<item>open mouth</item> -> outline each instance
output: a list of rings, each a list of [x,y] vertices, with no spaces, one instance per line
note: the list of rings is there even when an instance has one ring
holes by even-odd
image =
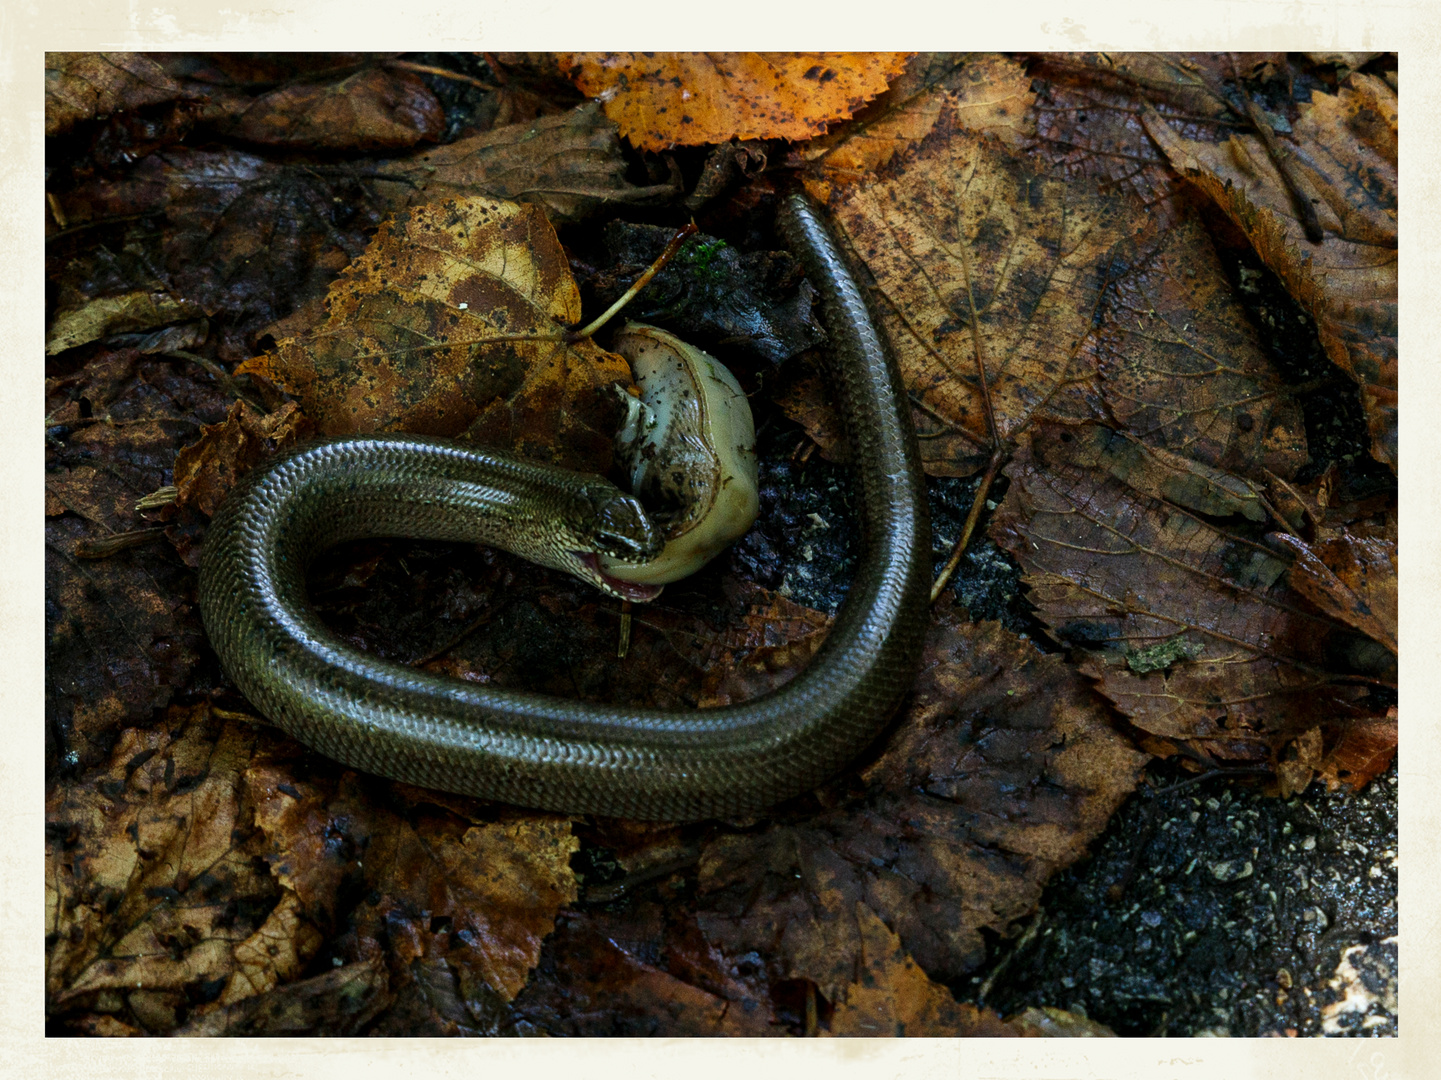
[[[653,601],[663,591],[664,585],[645,584],[627,581],[614,577],[600,567],[598,556],[592,552],[573,552],[577,559],[594,573],[613,593],[631,601],[643,603]]]

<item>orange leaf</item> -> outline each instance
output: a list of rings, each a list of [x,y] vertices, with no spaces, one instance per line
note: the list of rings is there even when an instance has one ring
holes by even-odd
[[[908,54],[901,53],[563,53],[559,62],[586,94],[602,101],[605,112],[638,149],[646,150],[757,138],[805,139],[825,132],[829,124],[846,119],[887,88],[887,82],[901,72]]]

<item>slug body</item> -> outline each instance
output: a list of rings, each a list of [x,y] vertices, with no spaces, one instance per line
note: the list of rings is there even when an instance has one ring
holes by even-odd
[[[630,474],[631,487],[666,540],[661,554],[639,565],[609,557],[600,559],[600,567],[616,578],[634,583],[664,584],[688,577],[752,527],[759,509],[755,432],[749,403],[734,376],[714,358],[659,328],[631,321],[616,335],[611,347],[629,362],[642,394],[639,400],[622,391],[629,412],[616,440],[616,459]]]
[[[415,784],[555,811],[674,821],[752,813],[825,781],[876,737],[911,686],[928,610],[930,536],[919,459],[905,391],[836,246],[807,200],[793,195],[782,207],[778,226],[821,295],[841,407],[851,445],[864,546],[855,580],[823,645],[804,671],[774,693],[737,705],[691,712],[592,704],[462,682],[382,661],[343,644],[307,610],[304,571],[316,553],[342,540],[381,535],[489,542],[500,532],[525,531],[526,557],[570,568],[573,523],[586,505],[603,520],[590,553],[639,563],[657,554],[656,538],[634,528],[628,503],[600,479],[522,465],[498,454],[409,436],[347,439],[311,446],[248,476],[222,505],[206,538],[200,570],[200,604],[207,633],[229,676],[264,714],[300,741],[350,766]]]

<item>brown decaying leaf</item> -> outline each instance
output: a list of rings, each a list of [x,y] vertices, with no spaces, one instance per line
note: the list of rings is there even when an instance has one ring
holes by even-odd
[[[253,763],[246,777],[256,803],[255,823],[269,839],[269,857],[275,877],[298,897],[303,911],[323,926],[331,920],[339,894],[359,874],[372,899],[352,914],[358,960],[382,952],[390,957],[394,989],[400,990],[406,968],[419,960],[431,965],[469,1001],[489,994],[507,1002],[521,989],[561,906],[575,899],[575,881],[568,862],[577,846],[567,819],[546,815],[512,815],[479,826],[457,821],[455,814],[418,812],[402,817],[379,799],[365,797],[346,774],[338,781],[298,779],[291,761]]]
[[[676,929],[658,904],[640,901],[623,912],[563,913],[532,982],[515,1001],[514,1013],[522,1023],[550,1034],[580,1036],[758,1037],[777,1033],[763,991],[737,974],[735,961],[724,958],[691,927]]]
[[[163,213],[167,222],[160,243],[174,294],[220,317],[220,358],[230,364],[252,356],[254,338],[286,314],[324,295],[337,274],[364,249],[368,234],[388,210],[482,192],[543,205],[556,221],[574,221],[608,205],[650,203],[676,194],[674,183],[638,186],[629,181],[615,126],[594,105],[507,126],[423,153],[358,167],[276,163],[233,148],[204,149],[176,146],[146,156],[120,178],[103,177],[56,196],[72,228],[106,218]],[[337,222],[335,207],[345,206],[347,215]]]
[[[1308,189],[1300,194],[1312,204],[1326,237],[1320,245],[1306,239],[1291,193],[1259,137],[1237,135],[1219,146],[1182,138],[1152,111],[1145,114],[1147,129],[1165,151],[1175,168],[1210,196],[1244,230],[1260,256],[1314,320],[1327,355],[1359,384],[1372,438],[1372,455],[1395,468],[1397,464],[1397,94],[1381,79],[1358,73],[1350,75],[1335,97],[1316,90],[1293,127],[1292,141],[1284,144]]]
[[[122,295],[96,298],[77,309],[56,311],[47,334],[46,355],[54,355],[67,349],[117,333],[150,329],[203,316],[205,312],[196,304],[165,292],[133,291]]]
[[[216,721],[205,705],[175,710],[151,731],[124,731],[107,765],[81,783],[56,786],[47,808],[47,1001],[51,1015],[85,1030],[94,1011],[114,1013],[156,1035],[184,1026],[187,1033],[324,1034],[356,1030],[383,1012],[443,1033],[469,1029],[520,991],[561,906],[575,898],[575,879],[568,862],[577,845],[565,818],[503,814],[498,821],[463,816],[419,802],[400,813],[377,787],[361,791],[354,775],[327,763],[308,766],[289,740],[234,720]],[[316,952],[328,938],[340,964],[321,964]],[[433,989],[459,1010],[451,1017],[444,1002],[426,1004]]]
[[[190,364],[140,357],[133,349],[94,357],[81,372],[47,379],[46,566],[46,675],[47,763],[53,768],[63,758],[84,767],[104,759],[120,728],[146,721],[191,681],[203,635],[194,605],[193,579],[165,545],[153,543],[124,550],[110,558],[83,561],[75,556],[85,549],[150,525],[135,509],[135,501],[170,482],[169,462],[202,421],[223,418],[227,402],[206,377],[196,379]]]
[[[263,415],[242,399],[233,405],[222,423],[202,428],[200,440],[181,449],[176,456],[173,472],[178,502],[195,507],[208,516],[213,515],[237,478],[275,451],[283,449],[310,435],[315,428],[294,403],[288,402],[273,413]]]
[[[700,703],[701,707],[713,707],[748,700],[779,688],[803,669],[823,642],[830,620],[820,613],[797,604],[784,597],[769,595],[759,589],[741,624],[730,629],[722,640],[726,650],[707,667]]]
[[[1147,444],[1177,452],[1204,464],[1259,478],[1268,472],[1289,479],[1308,460],[1303,416],[1262,349],[1250,320],[1235,297],[1207,235],[1195,221],[1189,222],[1140,244],[1128,266],[1116,270],[1102,325],[1086,347],[1102,377],[1101,392],[1114,417]]]
[[[211,1000],[237,1001],[295,975],[321,941],[313,927],[299,928],[293,902],[287,902],[260,862],[244,812],[243,772],[255,742],[247,725],[208,723],[203,706],[191,711],[173,710],[167,724],[145,731],[126,730],[117,743],[107,765],[85,783],[55,786],[47,801],[47,1002],[51,1013],[79,1009],[119,1012],[126,1007],[152,1033],[172,1030],[191,990],[202,989]]]
[[[420,154],[380,163],[377,190],[395,209],[480,193],[544,206],[554,222],[562,223],[590,216],[606,206],[656,203],[679,194],[677,182],[637,186],[626,178],[630,167],[622,152],[616,125],[602,113],[598,104],[591,103],[562,113],[499,127]]]
[[[179,1036],[275,1036],[288,1035],[336,1037],[359,1035],[391,1001],[388,972],[382,956],[348,964],[203,1013],[173,1031]]]
[[[926,470],[935,475],[969,475],[983,465],[992,451],[987,406],[978,375],[978,358],[983,366],[998,437],[1005,442],[1037,416],[1100,418],[1102,411],[1089,366],[1078,356],[1108,281],[1111,248],[1137,227],[1119,202],[1099,196],[1087,185],[1039,179],[991,141],[959,132],[948,141],[924,148],[889,180],[847,188],[831,208],[839,232],[874,277],[878,313],[913,395]]]
[[[1132,787],[1145,760],[1115,732],[1086,682],[1056,657],[1046,657],[995,624],[966,625],[947,612],[931,630],[913,704],[878,760],[862,773],[865,793],[830,810],[751,833],[725,834],[709,844],[702,855],[696,918],[707,938],[731,957],[754,951],[764,958],[771,983],[808,978],[833,1005],[850,1001],[851,990],[863,985],[870,913],[881,918],[928,977],[948,982],[973,969],[985,956],[982,927],[1001,934],[1032,909],[1049,875],[1079,857]]]
[[[52,136],[63,134],[80,122],[120,111],[174,100],[185,95],[181,89],[152,58],[133,53],[75,53],[53,52],[45,56],[45,135]]]
[[[1264,522],[1267,516],[1261,493],[1252,484],[1241,478],[1167,450],[1147,446],[1134,435],[1099,425],[1083,425],[1068,430],[1072,440],[1068,457],[1075,465],[1108,473],[1138,493],[1210,516],[1223,517],[1239,514],[1254,522]]]
[[[385,224],[365,252],[329,290],[326,323],[307,334],[280,341],[272,353],[248,361],[238,371],[258,373],[293,393],[324,435],[392,430],[455,437],[508,449],[521,456],[603,473],[608,467],[618,405],[606,388],[631,381],[625,361],[588,341],[565,342],[566,325],[580,320],[580,298],[559,241],[541,209],[476,195],[400,212]]]
[[[850,122],[828,134],[807,141],[798,150],[798,156],[822,169],[820,184],[844,184],[881,169],[899,153],[928,137],[940,122],[947,133],[961,129],[993,136],[1009,146],[1034,133],[1030,110],[1035,98],[1023,65],[1009,58],[993,55],[958,57],[953,54],[919,54],[908,62],[905,72],[878,98]]]
[[[1148,101],[1189,137],[1207,139],[1236,125],[1226,105],[1207,91],[1186,54],[1038,54],[1031,65],[1039,94],[1033,111],[1037,137],[1019,148],[1048,163],[1058,176],[1099,180],[1105,190],[1122,193],[1133,206],[1144,208],[1157,230],[1172,227],[1189,217],[1185,184],[1177,180],[1160,150],[1146,132],[1139,115],[1140,105]]]
[[[1395,757],[1398,743],[1398,709],[1392,705],[1385,715],[1360,718],[1345,726],[1316,770],[1331,791],[1335,791],[1343,785],[1358,792],[1373,779],[1388,769]]]
[[[673,146],[723,142],[733,139],[804,139],[824,132],[831,124],[852,116],[861,106],[885,90],[888,81],[902,71],[908,53],[560,53],[560,63],[587,95],[600,100],[608,116],[620,125],[621,133],[641,150],[662,150]]]
[[[1334,683],[1328,675],[1327,643],[1339,624],[1313,612],[1283,584],[1287,563],[1261,544],[1226,532],[1205,519],[1131,489],[1112,476],[1084,468],[1073,461],[1073,436],[1039,433],[1031,450],[1022,449],[1005,471],[1012,485],[991,526],[992,537],[1021,563],[1038,614],[1058,641],[1098,651],[1082,666],[1136,726],[1166,738],[1199,740],[1216,756],[1266,760],[1284,741],[1313,724],[1318,709],[1336,719],[1356,715],[1357,687]],[[1130,673],[1124,663],[1170,647],[1181,662],[1139,677]]]
[[[1356,537],[1341,528],[1309,545],[1293,535],[1274,533],[1268,539],[1289,549],[1296,557],[1288,575],[1291,586],[1323,610],[1384,645],[1394,655],[1398,653],[1398,554],[1395,539]]]
[[[370,181],[343,169],[317,170],[313,165],[276,163],[233,148],[201,149],[179,146],[148,155],[118,180],[98,179],[63,195],[60,200],[73,226],[128,215],[165,215],[160,245],[172,292],[218,318],[218,358],[230,364],[253,354],[251,335],[310,298],[322,295],[337,273],[365,248],[366,233],[379,222],[383,209]],[[335,219],[338,205],[347,208],[342,222]]]
[[[1023,1035],[1037,1037],[1116,1037],[1116,1033],[1104,1025],[1085,1016],[1057,1008],[1047,1006],[1039,1008],[1030,1007],[1007,1020],[1007,1025]]]
[[[1306,459],[1303,423],[1229,287],[1207,235],[1195,222],[1167,230],[1082,175],[1068,181],[1041,178],[996,142],[949,131],[944,139],[932,137],[914,158],[900,162],[886,181],[863,183],[834,195],[833,208],[847,241],[874,278],[880,313],[913,393],[927,472],[960,476],[978,469],[989,457],[988,403],[978,380],[978,357],[983,360],[997,434],[1003,446],[1035,419],[1117,419],[1150,446],[1180,452],[1201,463],[1258,476],[1265,470],[1289,478]],[[802,386],[792,386],[784,404],[829,451],[837,428]],[[832,186],[825,180],[810,185],[818,195]]]
[[[957,1002],[947,988],[932,981],[906,953],[899,940],[879,916],[858,901],[853,915],[859,931],[859,977],[847,990],[846,1000],[836,1005],[828,1034],[835,1036],[878,1037],[1015,1037],[1022,1034],[992,1012]]]
[[[419,76],[410,72],[369,66],[332,84],[301,82],[287,84],[256,99],[230,126],[228,133],[251,142],[275,146],[342,151],[400,150],[422,141],[436,142],[444,128],[445,116],[439,101]]]

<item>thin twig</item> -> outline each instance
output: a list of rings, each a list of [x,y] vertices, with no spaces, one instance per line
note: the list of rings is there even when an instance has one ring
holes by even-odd
[[[992,456],[986,473],[973,498],[972,505],[959,538],[947,563],[934,583],[931,591],[930,602],[934,603],[938,598],[956,569],[970,539],[989,492],[990,487],[1005,456],[998,448]]]
[[[429,74],[467,83],[484,90],[495,92],[498,88],[471,76],[440,67],[421,64],[406,60],[392,59],[384,62],[383,66],[402,69],[422,74]]]
[[[589,338],[603,326],[635,297],[675,255],[687,239],[698,230],[693,221],[678,231],[672,238],[662,253],[622,296],[594,321],[572,335],[578,339]]]

